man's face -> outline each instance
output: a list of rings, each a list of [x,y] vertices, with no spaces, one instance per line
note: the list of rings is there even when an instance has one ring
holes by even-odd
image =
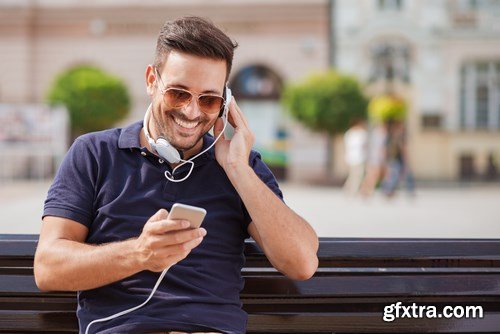
[[[149,67],[146,75],[148,87],[152,97],[153,129],[150,129],[155,138],[164,137],[178,150],[185,151],[193,148],[210,129],[216,121],[218,114],[205,114],[200,110],[197,98],[198,94],[213,94],[222,96],[225,85],[226,71],[226,64],[224,60],[216,60],[204,58],[175,51],[171,51],[167,58],[162,69],[156,69],[160,72],[161,80],[157,75],[153,68]],[[179,88],[190,91],[194,95],[191,101],[185,108],[169,108],[165,103],[161,91],[168,88]],[[156,82],[152,79],[153,75]]]

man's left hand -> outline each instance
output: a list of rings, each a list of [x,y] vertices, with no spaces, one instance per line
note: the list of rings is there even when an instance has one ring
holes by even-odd
[[[233,98],[230,104],[228,119],[228,121],[234,128],[234,136],[230,139],[226,139],[224,134],[222,134],[220,139],[215,145],[215,153],[217,161],[227,173],[242,166],[248,166],[250,152],[255,140],[254,135],[251,131],[243,114]],[[223,118],[218,118],[214,126],[214,136],[216,139],[223,129]]]

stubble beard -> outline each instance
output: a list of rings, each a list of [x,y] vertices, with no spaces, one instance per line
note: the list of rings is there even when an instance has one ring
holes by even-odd
[[[191,142],[182,144],[173,133],[172,127],[176,126],[171,123],[175,123],[173,116],[175,116],[181,119],[185,120],[185,116],[177,109],[173,109],[162,111],[161,106],[156,107],[156,116],[154,109],[152,113],[153,117],[153,121],[156,129],[158,138],[162,137],[166,139],[173,147],[179,151],[183,152],[188,151],[195,147],[209,130],[210,127],[199,134],[196,139]],[[200,124],[197,125],[197,127],[206,127],[208,121],[205,116],[200,120]],[[162,115],[163,123],[158,119],[158,115]],[[168,131],[169,122],[171,125],[171,131]],[[183,137],[183,135],[181,134],[178,136]]]

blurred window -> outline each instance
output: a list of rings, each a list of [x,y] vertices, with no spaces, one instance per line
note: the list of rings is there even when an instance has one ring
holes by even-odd
[[[478,64],[477,69],[476,97],[476,102],[475,100],[476,108],[476,128],[488,128],[488,104],[489,100],[488,79],[488,68],[487,64]]]
[[[378,7],[380,10],[389,11],[401,10],[402,9],[403,1],[401,0],[378,0]]]
[[[450,4],[451,14],[452,20],[455,26],[467,28],[468,27],[473,27],[477,24],[477,19],[476,15],[480,4],[478,0],[453,0]]]
[[[424,129],[440,129],[442,125],[442,116],[440,115],[434,114],[430,114],[428,115],[423,115],[421,124]]]
[[[371,52],[371,72],[369,80],[371,82],[382,79],[387,80],[400,80],[404,82],[410,82],[410,56],[409,47],[403,42],[383,42],[372,47]]]
[[[460,71],[460,124],[462,129],[479,129],[500,130],[500,62],[488,61],[490,62],[469,62],[463,65]]]
[[[476,10],[478,7],[478,1],[476,0],[456,0],[454,1],[455,9],[458,11],[467,12]]]
[[[283,86],[282,80],[275,72],[264,66],[260,65],[252,65],[244,68],[238,72],[231,82],[231,88],[234,95],[240,99],[279,99]]]

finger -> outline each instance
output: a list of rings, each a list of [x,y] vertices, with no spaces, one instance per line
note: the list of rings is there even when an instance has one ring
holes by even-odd
[[[239,108],[234,100],[232,101],[232,105],[230,109],[230,117],[231,115],[233,121],[235,124],[235,128],[241,128],[243,127],[248,128],[248,126],[245,121],[244,121],[240,111]]]
[[[229,111],[226,115],[228,122],[228,123],[236,129],[236,124],[232,116],[234,107],[234,98],[230,101]]]
[[[228,121],[231,126],[233,126],[233,128],[238,129],[238,128],[235,121],[234,120],[233,116],[232,115],[233,113],[230,108],[230,111],[227,116],[228,117]]]
[[[167,264],[166,268],[170,268],[172,266],[185,259],[193,249],[199,246],[203,239],[204,238],[200,238],[194,240],[191,244],[187,244],[183,247],[166,247],[160,251],[162,253],[159,255],[165,255],[164,263]],[[156,271],[161,271],[165,269],[162,265]]]
[[[168,220],[165,219],[157,221],[148,223],[145,227],[145,232],[152,234],[163,234],[171,231],[175,231],[184,229],[188,229],[190,225],[189,221],[185,220]]]
[[[169,213],[166,209],[162,208],[161,209],[157,211],[154,215],[149,218],[148,221],[149,222],[157,221],[166,219],[167,218]]]
[[[169,256],[187,255],[193,249],[200,245],[203,240],[203,237],[198,237],[200,238],[193,239],[189,241],[180,244],[165,246],[156,253],[160,256],[171,257]]]
[[[217,118],[217,119],[214,125],[214,138],[217,138],[219,135],[223,130],[224,126],[224,121],[221,119],[223,118]],[[225,134],[224,136],[223,132],[220,138],[222,139],[220,140],[224,140],[225,138]]]
[[[159,234],[152,236],[151,246],[155,248],[161,248],[173,245],[183,244],[184,243],[198,238],[206,236],[207,232],[204,228],[197,228],[195,229],[191,229],[174,231],[168,232],[164,234]]]
[[[246,119],[243,113],[235,101],[234,104],[234,108],[233,113],[229,115],[231,116],[233,121],[237,126],[235,126],[235,130],[241,132],[251,145],[253,145],[255,138],[254,140],[254,135],[250,128]]]
[[[241,110],[241,109],[236,102],[235,100],[234,102],[236,109],[237,113],[243,122],[246,126],[248,129],[249,127],[248,122],[244,114]]]

